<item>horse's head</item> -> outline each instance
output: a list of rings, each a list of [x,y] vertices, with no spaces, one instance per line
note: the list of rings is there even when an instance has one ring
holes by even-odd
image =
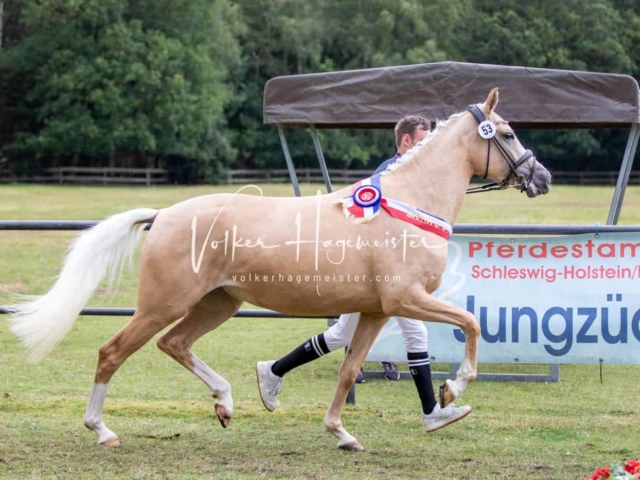
[[[470,106],[469,111],[474,117],[477,131],[472,142],[469,157],[472,167],[473,173],[493,180],[505,188],[509,186],[518,188],[522,191],[526,191],[528,197],[532,197],[549,192],[551,184],[551,176],[548,170],[538,161],[531,151],[525,149],[518,139],[508,123],[495,112],[498,101],[498,88],[494,88],[489,94],[485,103]]]

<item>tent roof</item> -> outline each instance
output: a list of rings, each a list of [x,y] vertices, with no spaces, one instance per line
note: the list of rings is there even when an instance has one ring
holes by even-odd
[[[483,102],[492,88],[500,87],[500,102],[497,109],[498,113],[516,127],[539,128],[569,128],[622,127],[640,121],[640,105],[638,84],[634,78],[625,75],[451,62],[425,64],[278,77],[268,80],[264,93],[264,123],[303,127],[313,124],[318,128],[392,128],[399,119],[408,114],[422,115],[432,120],[446,118],[470,104]]]

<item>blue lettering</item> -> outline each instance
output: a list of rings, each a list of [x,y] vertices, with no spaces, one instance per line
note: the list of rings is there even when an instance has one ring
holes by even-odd
[[[549,345],[544,345],[545,350],[550,354],[554,356],[562,356],[567,354],[572,347],[573,331],[573,309],[571,308],[566,309],[558,307],[553,307],[545,312],[542,321],[542,331],[546,338],[552,342],[556,343],[565,342],[565,345],[559,349],[555,349]],[[550,319],[555,316],[560,316],[564,321],[565,327],[563,332],[559,334],[554,334],[550,328]]]
[[[499,308],[499,322],[497,334],[490,334],[488,330],[487,319],[487,307],[480,307],[480,317],[481,335],[484,340],[489,343],[494,343],[498,342],[502,343],[506,342],[506,308],[502,307]]]
[[[606,342],[610,344],[621,343],[627,343],[627,308],[621,308],[620,330],[618,334],[614,336],[610,332],[609,323],[608,308],[602,308],[602,334],[603,338]]]
[[[637,310],[634,315],[632,319],[631,329],[634,336],[639,342],[640,340],[640,310]]]
[[[538,321],[536,312],[531,307],[524,307],[520,308],[514,307],[512,310],[512,343],[519,343],[519,321],[521,317],[528,316],[530,320],[531,330],[531,343],[538,343]]]
[[[627,344],[634,339],[640,342],[640,309],[629,312],[629,308],[621,306],[619,321],[615,312],[610,316],[609,307],[552,307],[539,315],[535,308],[528,306],[512,307],[508,306],[498,307],[498,315],[488,310],[495,307],[478,305],[479,314],[476,314],[476,295],[466,295],[466,310],[479,320],[482,341],[490,344],[507,343],[508,330],[507,323],[511,314],[509,342],[514,344],[525,343],[536,344],[542,342],[546,352],[554,357],[566,356],[571,350],[574,343],[603,345]],[[465,343],[466,337],[460,328],[453,329],[454,337],[459,343]],[[621,302],[623,294],[607,294],[607,302]],[[544,341],[539,340],[539,324]],[[521,341],[521,326],[525,334]],[[491,313],[491,322],[487,319]],[[491,328],[496,328],[492,333]]]
[[[597,308],[577,308],[578,315],[584,315],[588,317],[585,322],[578,332],[576,339],[576,343],[598,343],[598,336],[593,334],[589,335],[587,333],[589,329],[594,322],[597,316]]]

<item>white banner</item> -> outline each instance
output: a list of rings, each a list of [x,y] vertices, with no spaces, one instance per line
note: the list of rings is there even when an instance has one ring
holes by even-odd
[[[598,363],[602,358],[605,363],[640,364],[640,236],[636,233],[620,233],[539,238],[452,237],[449,244],[449,259],[441,286],[433,295],[467,310],[475,315],[481,327],[478,359],[479,363],[558,363],[581,364]],[[460,330],[448,325],[428,322],[429,354],[438,362],[460,362],[464,354],[464,336]],[[366,360],[406,362],[406,350],[400,329],[392,318],[380,334]]]

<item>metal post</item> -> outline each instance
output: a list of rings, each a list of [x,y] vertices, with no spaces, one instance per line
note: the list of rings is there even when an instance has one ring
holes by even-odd
[[[349,391],[347,396],[346,403],[352,405],[356,405],[356,394],[355,383]]]
[[[332,188],[325,160],[316,130],[312,123],[310,126],[310,131],[323,176],[324,180],[328,193],[332,193]]]
[[[629,179],[637,147],[640,134],[637,123],[634,123],[631,128],[619,175],[610,210],[607,220],[607,225],[613,225],[617,224],[626,189]]]
[[[295,170],[284,133],[283,129],[281,124],[277,124],[278,133],[280,138],[288,169],[293,186],[294,190],[296,196],[301,196],[300,190],[297,177]]]
[[[559,382],[559,364],[549,364],[549,374],[529,374],[507,373],[478,373],[476,379],[478,381],[508,381],[512,382],[516,381],[525,382]],[[455,379],[457,375],[457,371],[460,367],[460,363],[450,363],[450,372],[444,373],[433,373],[432,375],[434,379]]]

